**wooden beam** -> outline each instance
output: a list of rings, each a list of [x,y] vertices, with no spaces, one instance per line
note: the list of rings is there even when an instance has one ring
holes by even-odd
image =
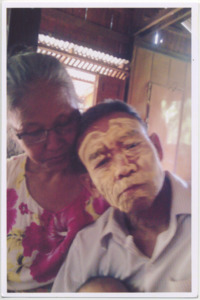
[[[137,36],[142,33],[149,29],[150,28],[154,26],[167,18],[172,15],[176,12],[180,10],[181,10],[181,8],[178,8],[174,9],[167,9],[165,10],[164,8],[160,15],[155,18],[150,22],[148,21],[147,25],[140,29],[136,32],[132,35],[134,36]]]
[[[178,16],[166,23],[159,27],[161,28],[159,29],[163,29],[179,21],[180,23],[182,19],[183,21],[187,16],[188,18],[191,17],[191,13],[190,11],[186,11],[186,12]]]
[[[187,16],[189,17],[191,14],[191,9],[185,8],[176,8],[174,9],[167,9],[162,11],[162,15],[156,18],[147,25],[142,28],[135,33],[134,32],[134,37],[139,36],[143,36],[150,33],[151,32],[156,30],[165,28],[174,23],[179,21]]]
[[[89,32],[96,36],[99,35],[105,36],[108,38],[116,40],[119,42],[124,43],[130,43],[132,40],[132,38],[123,34],[119,33],[95,24],[87,21],[83,19],[70,15],[65,12],[60,11],[55,9],[45,8],[46,9],[42,9],[42,15],[58,23],[59,22],[63,24],[64,25],[67,23],[71,25],[78,30],[81,29],[81,31]]]

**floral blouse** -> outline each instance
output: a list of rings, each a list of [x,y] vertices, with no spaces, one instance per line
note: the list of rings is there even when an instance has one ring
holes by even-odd
[[[108,204],[101,198],[93,198],[86,189],[79,197],[65,208],[58,212],[51,212],[42,208],[37,202],[33,200],[28,191],[25,178],[25,167],[27,156],[23,154],[8,159],[7,170],[8,181],[7,187],[7,264],[8,292],[46,292],[50,291],[53,281],[61,265],[65,258],[70,245],[77,232],[82,228],[95,220],[108,208]]]

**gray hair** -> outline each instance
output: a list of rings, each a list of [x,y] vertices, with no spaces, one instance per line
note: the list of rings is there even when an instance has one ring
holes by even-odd
[[[71,78],[65,68],[55,57],[48,55],[32,52],[29,51],[17,54],[8,58],[7,69],[7,108],[8,112],[13,110],[20,106],[22,99],[33,89],[35,85],[41,81],[53,85],[60,87],[65,87],[67,96],[66,100],[72,107],[77,108],[78,106],[79,100],[74,88]],[[8,157],[22,153],[23,151],[13,138],[13,135],[8,121],[7,128],[7,157]]]
[[[8,110],[12,110],[16,108],[20,105],[21,99],[33,88],[35,84],[41,81],[44,81],[52,85],[57,85],[61,87],[66,87],[67,97],[66,101],[73,107],[77,108],[79,100],[74,88],[72,81],[68,73],[65,68],[56,58],[52,56],[39,53],[31,52],[26,52],[17,54],[8,58],[7,69],[7,86]]]

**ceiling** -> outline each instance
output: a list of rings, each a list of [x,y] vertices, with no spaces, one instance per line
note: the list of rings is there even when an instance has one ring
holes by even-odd
[[[168,54],[184,56],[190,59],[191,55],[191,34],[186,28],[182,26],[182,22],[187,22],[191,25],[191,8],[176,8],[14,8],[8,9],[7,13],[8,51],[12,50],[17,44],[27,45],[37,49],[38,37],[38,33],[81,46],[85,47],[124,59],[131,60],[134,45],[138,43],[142,44],[146,47],[152,47],[157,51],[163,51]],[[159,35],[159,42],[155,43],[156,34]]]
[[[73,43],[112,55],[130,60],[131,58],[134,44],[139,42],[153,47],[160,51],[164,51],[174,54],[186,56],[190,56],[191,52],[191,34],[181,23],[191,18],[191,8],[43,8],[41,11],[41,16],[39,32],[40,33]],[[156,33],[159,33],[161,43],[152,43]]]

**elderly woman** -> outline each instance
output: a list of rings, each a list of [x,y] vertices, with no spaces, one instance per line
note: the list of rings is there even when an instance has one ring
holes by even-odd
[[[21,292],[49,291],[56,275],[67,254],[70,245],[77,232],[82,228],[96,219],[107,207],[103,199],[94,199],[82,184],[81,178],[75,165],[73,146],[80,118],[80,114],[77,108],[78,100],[71,79],[62,64],[55,57],[31,52],[12,56],[8,61],[7,79],[8,117],[9,130],[24,152],[8,159],[7,170],[8,179],[7,184],[7,229],[8,235],[7,239],[8,261],[7,275],[8,279],[8,291]]]

